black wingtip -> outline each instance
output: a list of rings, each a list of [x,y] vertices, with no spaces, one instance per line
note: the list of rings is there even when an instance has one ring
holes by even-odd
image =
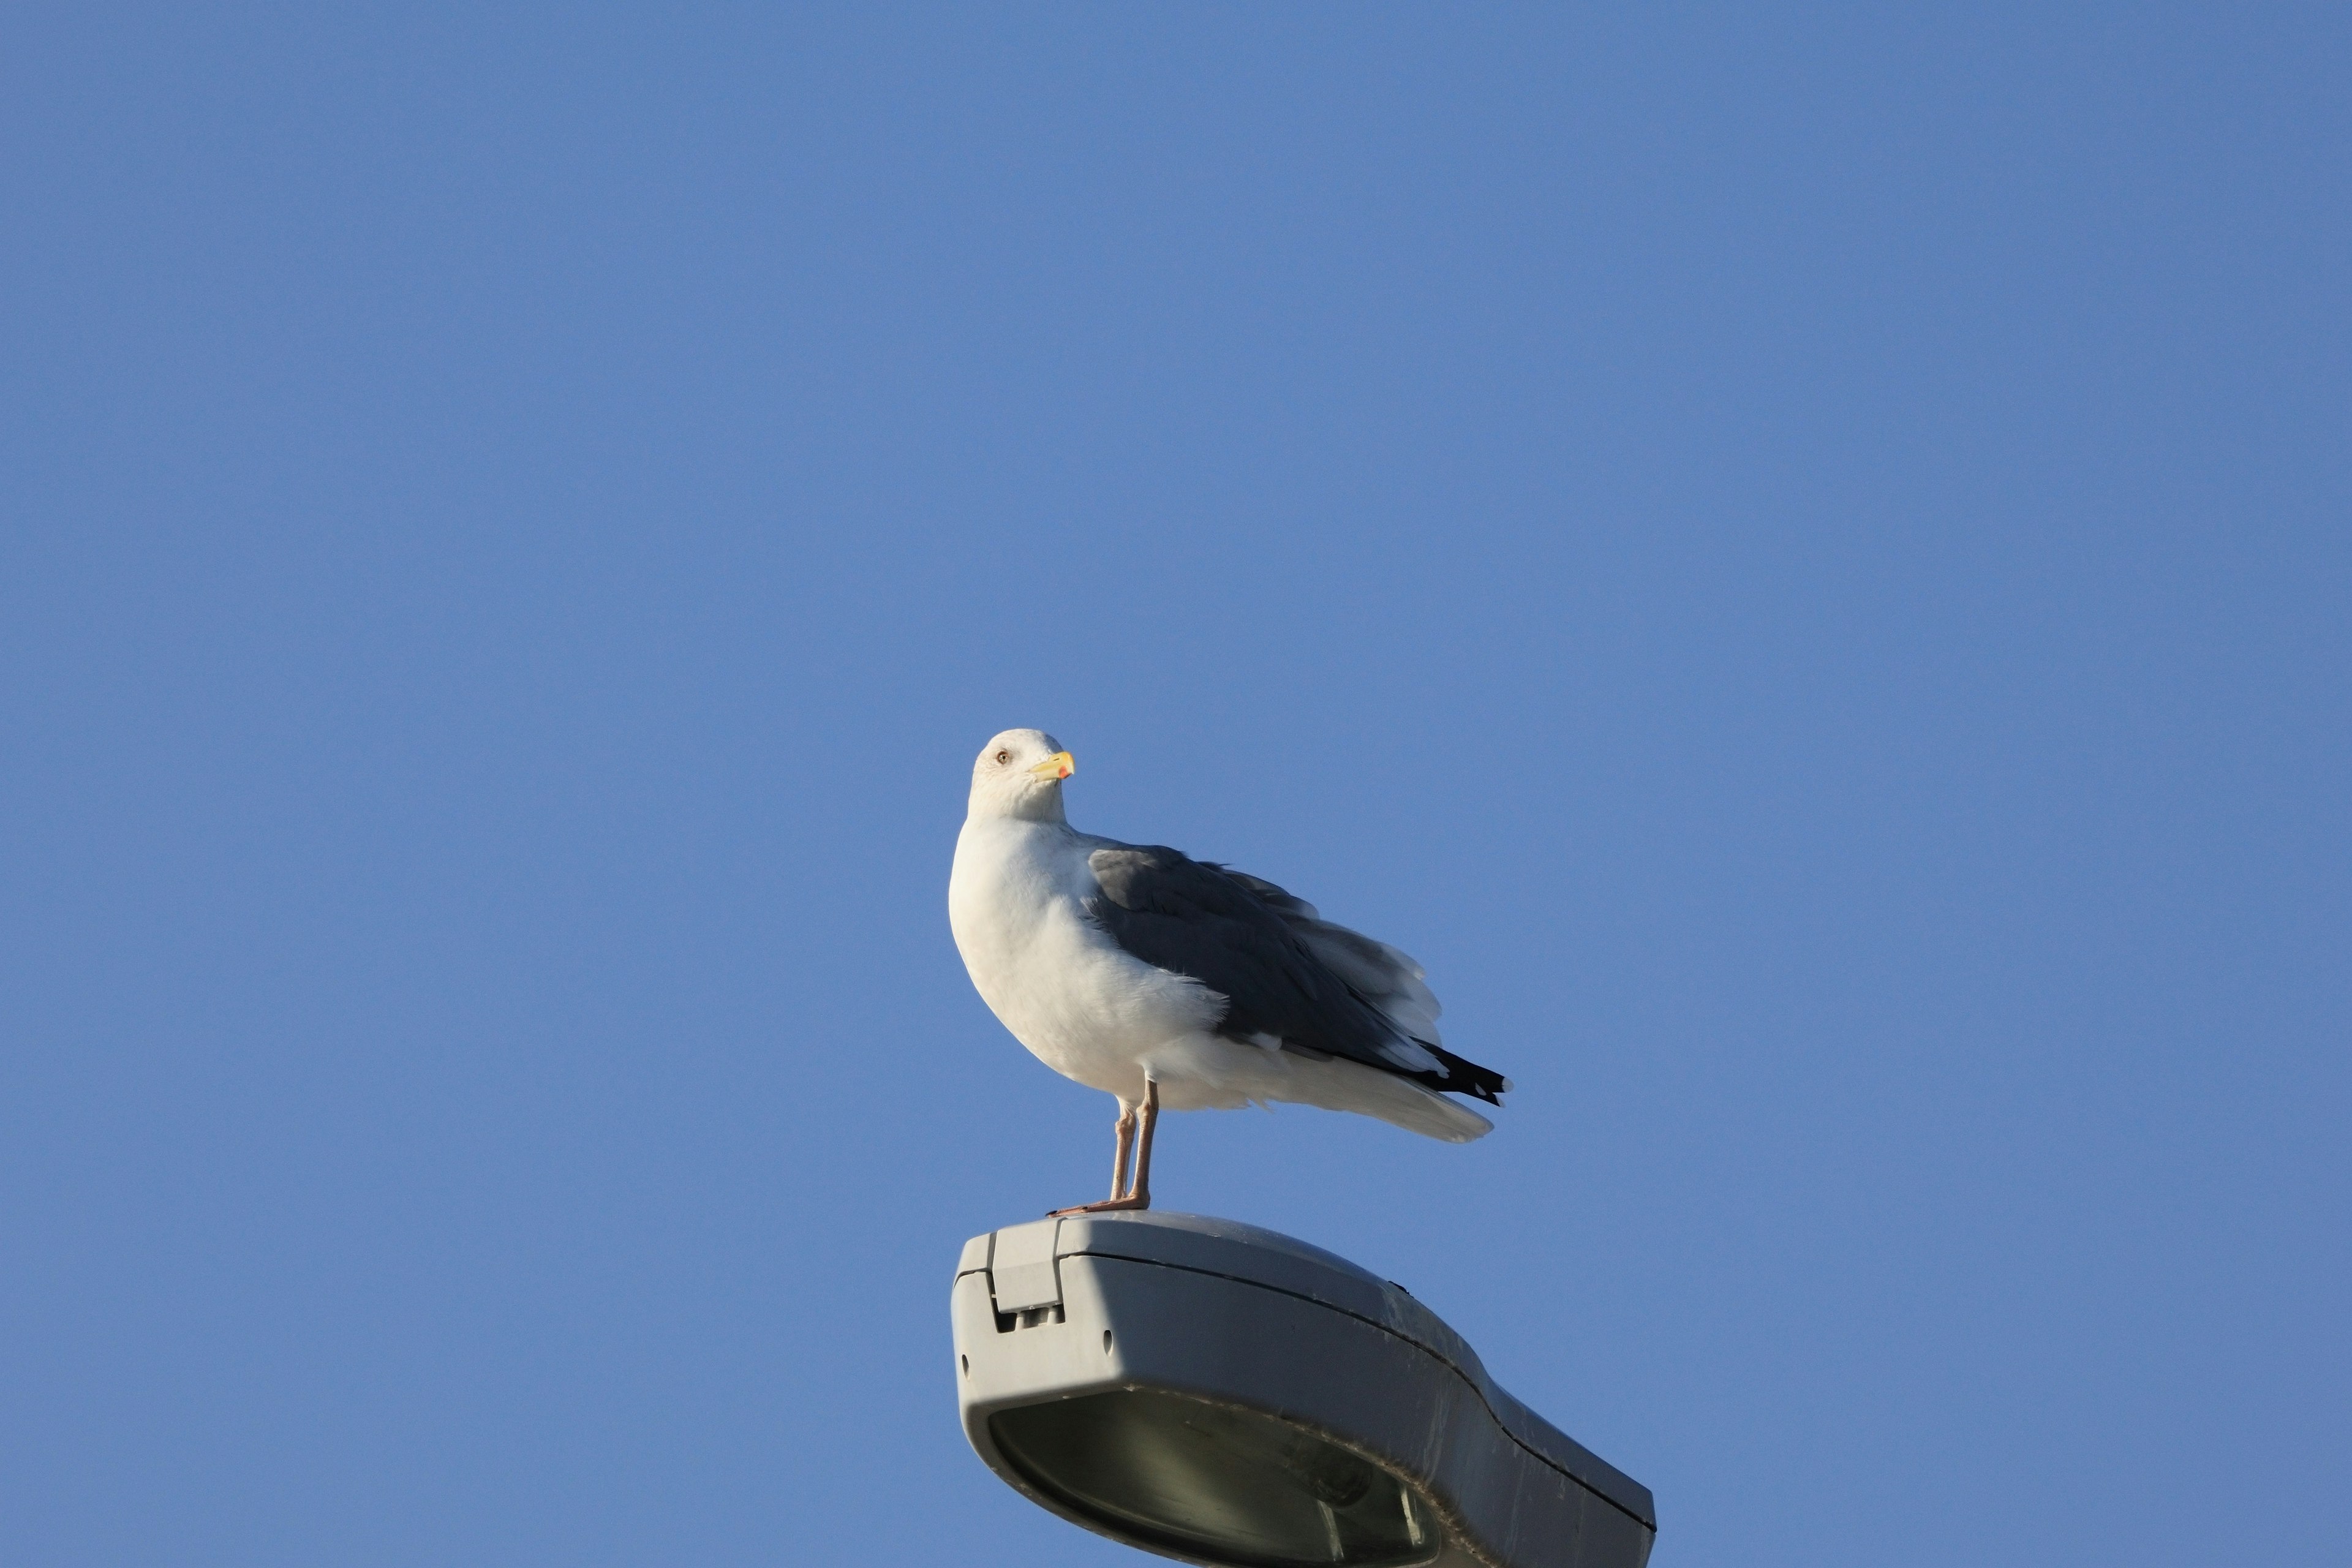
[[[1498,1107],[1502,1104],[1500,1095],[1512,1087],[1509,1079],[1495,1070],[1472,1062],[1440,1047],[1423,1041],[1419,1043],[1438,1059],[1444,1070],[1444,1081],[1434,1086],[1451,1092],[1460,1093]]]

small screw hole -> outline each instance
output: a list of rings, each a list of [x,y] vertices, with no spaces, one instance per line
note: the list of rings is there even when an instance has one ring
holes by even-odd
[[[961,1371],[964,1375],[969,1376],[969,1363],[968,1356],[960,1354],[959,1359]]]
[[[1102,1336],[1103,1347],[1106,1353],[1109,1353],[1112,1347],[1112,1331],[1105,1330]]]

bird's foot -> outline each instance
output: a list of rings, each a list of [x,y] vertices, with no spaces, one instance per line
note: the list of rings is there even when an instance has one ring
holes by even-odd
[[[1149,1195],[1140,1196],[1129,1195],[1051,1211],[1047,1217],[1059,1217],[1094,1213],[1144,1210],[1150,1208]]]

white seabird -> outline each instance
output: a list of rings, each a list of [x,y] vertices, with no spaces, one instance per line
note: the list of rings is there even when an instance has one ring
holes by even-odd
[[[1440,1089],[1497,1104],[1509,1080],[1444,1049],[1434,1022],[1441,1009],[1416,962],[1394,948],[1321,919],[1315,908],[1268,881],[1160,846],[1136,846],[1075,831],[1066,821],[1061,783],[1075,772],[1072,754],[1042,731],[1015,728],[994,736],[978,756],[949,889],[953,936],[978,992],[1001,1021],[1034,1055],[1066,1077],[1115,1096],[1119,1103],[1111,1198],[1063,1213],[1148,1207],[1150,1147],[1158,1110],[1225,1109],[1281,1100],[1368,1114],[1423,1134],[1458,1143],[1485,1135],[1493,1124]]]

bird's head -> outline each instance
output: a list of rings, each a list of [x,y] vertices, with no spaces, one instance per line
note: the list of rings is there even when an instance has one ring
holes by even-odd
[[[1075,771],[1074,758],[1054,738],[1036,729],[1013,729],[1001,732],[989,741],[975,761],[968,810],[972,817],[991,816],[1059,822],[1065,820],[1060,783]]]

